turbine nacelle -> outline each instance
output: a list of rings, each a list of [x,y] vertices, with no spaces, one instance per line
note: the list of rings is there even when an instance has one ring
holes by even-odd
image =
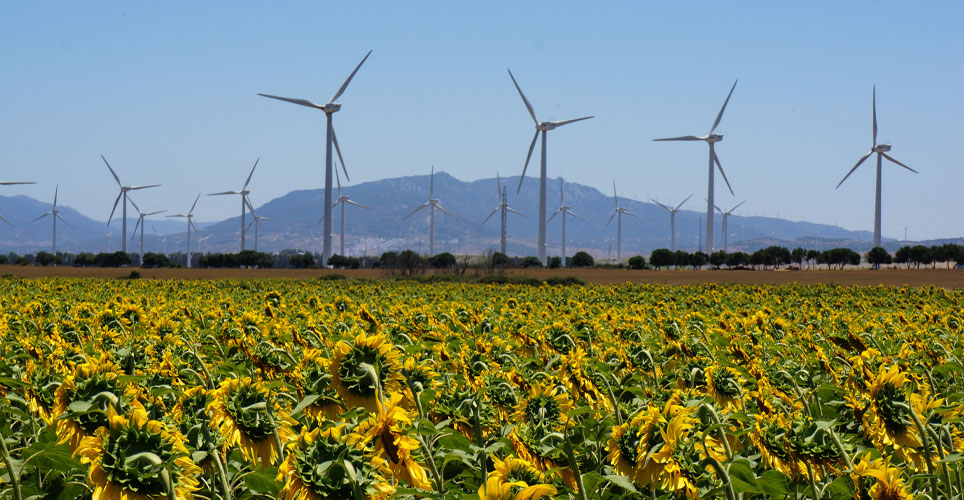
[[[335,103],[328,103],[328,104],[318,107],[327,114],[338,112],[341,108],[341,104]]]
[[[558,124],[554,122],[541,122],[536,125],[536,129],[540,131],[548,131],[557,128]]]
[[[878,144],[873,147],[872,151],[876,153],[884,153],[890,151],[892,147],[890,144]]]
[[[710,134],[702,138],[702,139],[709,143],[715,143],[720,142],[724,139],[722,134]]]

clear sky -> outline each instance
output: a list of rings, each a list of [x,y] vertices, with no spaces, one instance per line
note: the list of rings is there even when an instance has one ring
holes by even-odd
[[[187,210],[197,193],[239,189],[256,157],[262,157],[250,187],[256,206],[296,189],[323,187],[324,113],[256,96],[262,92],[326,102],[369,48],[375,50],[342,98],[334,123],[353,183],[428,172],[431,165],[464,180],[519,174],[534,127],[505,70],[510,67],[543,121],[593,115],[597,117],[549,133],[549,174],[609,191],[614,178],[625,196],[674,203],[693,193],[686,209],[705,210],[707,149],[703,143],[655,143],[653,137],[706,134],[735,78],[740,79],[718,131],[726,138],[716,149],[737,196],[731,196],[717,175],[717,202],[724,209],[746,199],[737,215],[767,215],[873,230],[874,166],[870,159],[838,189],[833,188],[871,144],[871,88],[876,83],[880,142],[893,143],[892,155],[920,172],[919,176],[885,162],[883,181],[883,236],[916,239],[964,236],[960,215],[964,170],[959,151],[964,130],[964,1],[801,2],[259,2],[5,2],[0,17],[0,180],[37,180],[39,185],[0,187],[0,194],[49,199],[59,181],[61,202],[104,221],[118,189],[98,156],[103,152],[126,184],[162,183],[164,187],[136,194],[141,209]],[[198,203],[197,218],[208,221],[238,215],[238,200],[212,196]]]

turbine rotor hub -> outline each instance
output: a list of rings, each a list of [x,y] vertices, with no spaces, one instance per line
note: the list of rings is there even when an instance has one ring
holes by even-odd
[[[705,140],[710,143],[713,143],[720,142],[724,139],[722,134],[709,134],[706,138]]]
[[[339,111],[341,107],[341,104],[335,103],[328,103],[322,107],[322,109],[326,114],[330,114]]]
[[[874,146],[873,151],[878,153],[882,153],[890,151],[892,146],[888,144],[876,144],[878,145]]]
[[[546,131],[553,130],[557,126],[555,123],[551,122],[540,122],[537,126],[536,124],[536,129],[542,131]]]

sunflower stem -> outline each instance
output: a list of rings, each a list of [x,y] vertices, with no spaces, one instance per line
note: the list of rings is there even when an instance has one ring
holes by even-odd
[[[274,441],[279,457],[279,462],[284,461],[285,457],[284,453],[284,449],[278,431],[278,427],[272,414],[270,405],[267,404],[265,413],[267,417],[268,421],[272,428],[272,433]]]
[[[808,476],[809,485],[815,500],[820,500],[821,496],[821,492],[817,489],[816,484],[814,477],[814,472],[812,466],[809,462],[806,462],[806,465]]]
[[[221,459],[220,454],[216,449],[212,449],[210,453],[215,463],[218,473],[219,480],[220,480],[225,500],[232,500],[232,492],[227,477],[227,473],[224,465]]]
[[[929,437],[920,419],[912,405],[900,402],[894,402],[894,406],[901,406],[907,410],[915,424],[921,437],[923,448],[923,452],[929,475],[931,476],[929,480],[932,492],[932,498],[936,499],[940,497],[933,465],[930,455]]]
[[[837,448],[840,452],[844,459],[849,471],[853,471],[853,464],[851,459],[849,455],[844,448],[841,441],[834,430],[832,426],[828,426],[827,428],[832,439]]]
[[[736,500],[736,495],[733,489],[730,478],[726,469],[718,460],[708,455],[703,461],[704,466],[706,465],[710,465],[717,470],[717,472],[723,480],[726,488],[727,498],[730,500]],[[705,442],[704,447],[705,449]]]
[[[943,450],[943,443],[931,426],[926,424],[924,425],[930,435],[931,439],[933,439],[943,467],[943,474],[942,478],[945,484],[945,488],[948,494],[952,496],[952,486],[949,469],[947,463],[943,462],[946,456]]]
[[[733,457],[733,453],[727,439],[726,433],[721,426],[718,429],[722,443],[725,449],[726,455],[730,461]],[[715,424],[722,425],[721,420],[715,409],[705,403],[701,404],[708,412]],[[704,450],[706,447],[704,442],[704,444]]]
[[[473,421],[477,446],[481,449],[484,448],[484,440],[482,434],[480,415],[480,410],[481,402],[477,395],[473,405]],[[487,468],[487,454],[483,453],[480,453],[480,460],[482,472],[483,484],[487,484],[488,475]]]
[[[205,376],[206,387],[210,390],[214,389],[213,383],[213,379],[204,362],[197,353],[195,349],[187,351],[198,361]]]
[[[0,437],[0,450],[3,456],[4,464],[7,470],[13,492],[14,498],[16,500],[22,500],[22,495],[19,482],[19,474],[14,471],[8,449],[6,445],[5,440],[1,434]]]
[[[582,500],[588,500],[587,494],[584,487],[581,473],[572,448],[568,433],[568,423],[563,438],[564,449],[570,469],[576,482],[579,498]]]

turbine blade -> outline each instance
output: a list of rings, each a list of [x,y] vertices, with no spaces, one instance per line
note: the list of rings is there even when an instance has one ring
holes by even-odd
[[[118,196],[115,200],[111,213],[107,222],[108,227],[112,219],[112,217],[116,210],[116,208],[123,194],[122,190],[118,195]]]
[[[529,161],[530,161],[533,150],[537,140],[538,140],[539,130],[537,129],[528,151],[527,156],[517,190],[517,195],[521,190],[521,186],[523,182]]]
[[[336,167],[334,170],[336,178],[336,182],[338,197],[341,198],[341,193],[340,176]]]
[[[617,210],[619,209],[617,193],[616,192],[616,187],[614,179],[613,181],[614,197],[614,201],[615,209]]]
[[[715,129],[716,129],[720,122],[724,113],[725,109],[738,81],[737,79],[733,85],[720,111],[709,132],[711,135]]]
[[[334,95],[329,102],[329,104],[334,102],[343,94],[350,82],[372,52],[372,50],[370,50],[364,57],[361,61],[352,72],[346,80]]]
[[[120,187],[124,187],[119,179],[119,178],[103,155],[101,155],[102,159],[109,169],[112,175],[115,179],[115,180]]]
[[[499,208],[497,208],[490,212],[490,213],[482,222],[480,225],[480,227],[484,226],[487,221],[495,214],[498,212]]]
[[[343,200],[340,196],[333,204],[332,202],[332,208],[336,207],[338,204],[343,202]]]
[[[36,184],[36,182],[29,182],[9,181],[2,181],[4,182],[0,182],[0,185],[13,185],[32,184]]]
[[[242,188],[242,191],[247,187],[257,166],[259,161],[260,161],[260,157],[258,157],[247,178]]]
[[[58,218],[65,224],[69,227],[71,228],[75,228],[71,224],[58,213],[53,214]]]
[[[575,122],[576,122],[589,119],[595,117],[593,116],[585,116],[587,117],[583,117],[567,120],[555,122],[551,122],[557,127],[558,127]]]
[[[249,199],[245,196],[243,198],[245,204],[252,215],[256,215],[255,212],[253,205],[251,204]]]
[[[746,201],[744,200],[735,206],[730,209],[727,213],[729,214],[736,210],[739,207],[745,203]]]
[[[144,213],[142,215],[146,216],[155,215],[161,213],[166,212],[166,210],[158,210],[160,211],[156,211]]]
[[[134,207],[136,211],[140,214],[141,212],[136,204],[132,198],[129,198],[128,200]]]
[[[622,213],[630,216],[637,217],[638,217],[638,215],[629,211],[628,209],[624,209]]]
[[[564,205],[563,190],[564,181],[562,177],[560,177],[560,206]]]
[[[866,159],[873,154],[873,149],[869,152],[861,157],[855,165],[844,177],[838,184],[835,188],[839,188],[840,186]]]
[[[189,224],[194,227],[195,231],[200,235],[201,231],[199,227],[194,223],[193,219],[189,217]]]
[[[314,103],[308,100],[295,98],[291,98],[272,95],[259,93],[258,95],[270,98],[288,102],[308,107],[319,109],[324,109],[324,107]]]
[[[430,179],[430,200],[433,198],[434,194],[434,165],[432,165]]]
[[[668,138],[662,138],[654,139],[652,140],[658,142],[665,141],[700,141],[705,139],[703,139],[695,136],[690,135],[684,136]]]
[[[188,213],[188,214],[192,214],[195,207],[200,197],[200,193],[199,193],[189,212]]]
[[[875,85],[873,91],[873,145],[876,146],[877,144],[877,135],[878,129],[876,113],[875,94]]]
[[[661,203],[654,199],[651,199],[651,201],[652,201],[661,207],[667,210],[668,211],[672,212],[672,209],[671,209],[667,206]]]
[[[684,203],[685,204],[692,196],[692,194],[690,194],[687,198],[683,200],[680,204],[676,206],[674,211],[678,211]]]
[[[714,204],[714,208],[721,214],[722,214],[726,213],[718,206]]]
[[[52,212],[47,212],[36,218],[30,221],[30,223],[32,223],[45,217],[48,215],[52,214]]]
[[[410,213],[403,218],[404,219],[410,217],[410,216],[415,214],[415,213],[431,204],[431,202],[426,202],[418,207]]]
[[[524,94],[519,86],[510,70],[507,69],[513,82],[525,105],[536,125],[540,124],[532,106]]]
[[[247,225],[246,230],[250,230],[251,226],[255,224],[255,222],[259,219],[254,219]]]
[[[178,214],[174,215],[168,215],[164,217],[171,218],[180,218],[187,217],[187,215],[183,214]]]
[[[584,221],[584,219],[577,215],[573,212],[570,210],[566,209],[565,211],[571,216],[581,221]]]
[[[222,195],[239,195],[242,193],[238,191],[224,191],[226,192],[211,193],[207,195],[209,196]]]
[[[1,220],[7,224],[12,228],[14,227],[11,222],[1,215],[0,216],[0,220]]]
[[[148,185],[134,186],[129,188],[129,190],[137,190],[161,186],[160,184],[157,184],[153,185]]]
[[[608,226],[616,215],[616,212],[614,212],[609,219],[604,227],[604,233]]]
[[[58,196],[59,188],[59,183],[55,188],[55,196],[53,202],[53,208],[56,209]]]
[[[142,220],[143,220],[143,215],[142,217],[138,217],[132,232],[132,235],[131,240],[133,241],[136,235],[137,230],[140,225]]]
[[[434,206],[444,213],[454,218],[455,216],[444,208],[438,203],[435,203]]]
[[[547,223],[552,220],[555,216],[564,210],[565,209],[561,207],[558,209],[552,214],[547,218]]]
[[[718,157],[714,151],[713,156],[714,162],[715,162],[728,188],[732,195],[735,195],[722,167]]]
[[[525,214],[515,210],[510,207],[507,206],[506,209],[509,212],[517,214],[522,216],[526,216]]]
[[[906,165],[900,162],[891,156],[886,153],[881,153],[883,156],[892,162],[901,166],[915,173],[919,173],[917,171]]]
[[[340,162],[342,166],[343,171],[346,176],[346,181],[350,182],[350,178],[347,172],[340,149],[334,127],[332,127],[332,137],[336,152]]]
[[[367,209],[372,209],[369,207],[364,205],[353,201],[349,199],[346,199],[345,202],[352,205]]]

